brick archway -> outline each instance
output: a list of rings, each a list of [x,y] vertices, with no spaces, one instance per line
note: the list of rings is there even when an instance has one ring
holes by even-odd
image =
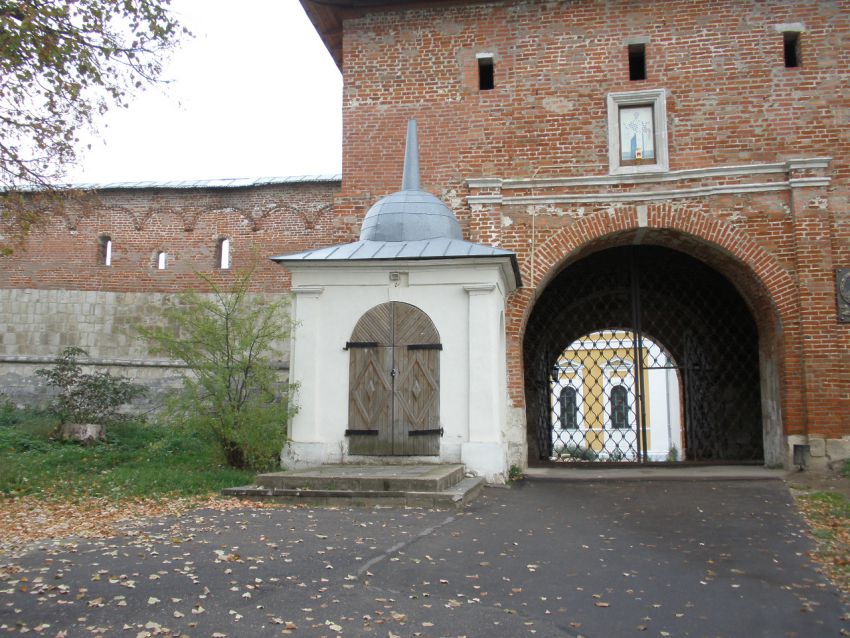
[[[637,208],[589,215],[553,233],[546,241],[535,247],[535,264],[528,259],[520,265],[526,286],[509,298],[507,329],[509,342],[508,355],[511,395],[514,406],[525,408],[523,360],[523,343],[529,317],[536,302],[549,283],[571,264],[590,254],[606,248],[631,244],[657,245],[676,249],[704,262],[729,280],[741,294],[757,323],[760,365],[763,382],[763,410],[765,421],[765,459],[768,464],[781,463],[785,455],[783,434],[790,434],[782,415],[801,414],[803,398],[798,385],[790,381],[799,373],[799,339],[797,287],[793,278],[778,261],[752,238],[729,223],[698,211],[684,215],[665,204],[649,205],[639,213]]]
[[[646,216],[643,224],[636,209],[589,215],[556,232],[547,240],[535,249],[536,262],[533,273],[529,262],[521,264],[522,277],[526,285],[525,291],[539,290],[562,269],[581,256],[602,248],[622,244],[624,236],[634,237],[638,232],[649,236],[647,242],[673,246],[678,239],[691,239],[691,244],[702,244],[706,248],[694,257],[711,259],[711,253],[725,255],[731,263],[738,262],[739,271],[749,270],[753,284],[759,285],[785,326],[799,312],[794,280],[775,258],[753,239],[730,224],[700,211],[694,211],[684,215],[664,203],[647,207]],[[663,232],[677,234],[679,238],[670,237],[666,242],[662,237]],[[527,305],[523,317],[523,329],[531,308]]]

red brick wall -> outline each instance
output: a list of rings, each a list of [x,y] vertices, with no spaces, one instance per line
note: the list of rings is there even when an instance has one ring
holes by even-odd
[[[736,0],[635,2],[576,0],[572,2],[509,1],[378,12],[348,18],[344,24],[343,184],[270,185],[246,189],[102,191],[100,203],[74,210],[41,228],[0,268],[0,287],[169,292],[197,285],[194,270],[227,278],[213,268],[215,241],[224,235],[233,241],[234,266],[245,264],[254,248],[262,256],[356,240],[362,215],[379,197],[400,188],[406,119],[418,118],[423,188],[442,197],[458,216],[467,238],[516,251],[526,286],[511,297],[508,315],[510,393],[514,406],[523,406],[522,337],[537,291],[570,262],[593,249],[636,239],[678,247],[710,263],[733,281],[750,304],[760,328],[763,353],[778,359],[785,432],[850,436],[850,325],[837,323],[834,270],[850,263],[850,2]],[[466,180],[484,177],[515,179],[603,176],[608,174],[607,93],[665,87],[670,170],[782,163],[789,159],[831,157],[829,167],[682,178],[676,182],[531,184],[528,189],[470,188]],[[774,25],[803,22],[801,68],[784,68],[782,38]],[[627,40],[647,37],[647,80],[628,81]],[[281,268],[263,261],[255,289],[285,291],[289,280]],[[495,90],[478,92],[476,53],[494,54]],[[113,267],[97,265],[97,235],[107,232],[114,241]],[[556,204],[511,202],[518,195],[562,197]],[[155,251],[166,250],[171,258],[167,271],[155,270]],[[467,196],[502,196],[501,203],[470,205]],[[788,181],[810,177],[830,178],[816,187]],[[674,188],[690,193],[669,197],[659,194]],[[716,189],[714,194],[696,195],[697,189]],[[754,184],[773,185],[745,193]],[[743,192],[722,193],[730,185]]]
[[[343,194],[382,194],[399,188],[404,125],[407,117],[419,117],[423,178],[431,190],[443,190],[471,176],[529,177],[535,174],[581,175],[607,173],[605,97],[608,92],[667,87],[671,170],[821,155],[835,156],[834,172],[837,180],[850,177],[850,137],[847,132],[850,53],[850,2],[749,2],[736,0],[627,2],[568,2],[508,2],[377,13],[345,21]],[[784,69],[782,39],[775,24],[804,22],[802,67]],[[647,81],[629,82],[626,39],[647,36]],[[478,92],[475,53],[495,54],[495,90]]]
[[[10,257],[1,258],[0,288],[27,288],[143,292],[173,292],[188,288],[204,289],[197,272],[225,284],[234,272],[258,259],[259,266],[253,281],[255,291],[281,291],[289,289],[289,275],[283,268],[269,261],[268,257],[352,239],[336,229],[332,207],[339,182],[303,183],[229,189],[129,189],[100,191],[64,205],[46,216],[45,225],[34,229]],[[231,239],[232,269],[224,272],[216,267],[217,240],[223,237]],[[112,266],[100,265],[98,237],[104,233],[113,239]],[[165,251],[169,257],[166,270],[156,269],[156,252]]]
[[[526,286],[511,298],[508,322],[511,397],[515,406],[523,405],[521,348],[524,326],[539,286],[589,248],[617,244],[640,226],[636,207],[648,206],[642,240],[683,248],[717,267],[734,281],[754,310],[766,349],[779,358],[784,431],[832,437],[850,434],[850,325],[837,323],[834,269],[850,264],[850,2],[789,1],[631,2],[577,0],[573,2],[517,1],[392,10],[351,17],[344,22],[343,184],[337,213],[353,226],[376,198],[399,188],[406,119],[418,118],[423,188],[441,196],[455,211],[468,238],[517,251]],[[777,163],[796,158],[832,157],[829,168],[813,171],[790,167],[783,174],[704,177],[670,183],[540,186],[525,192],[468,188],[466,179],[488,177],[507,179],[603,176],[608,174],[607,93],[666,88],[670,170]],[[829,186],[767,189],[749,194],[688,195],[661,201],[639,195],[670,189],[781,182],[815,175],[830,178]],[[573,195],[583,193],[601,197],[594,202],[541,205],[498,203],[469,206],[467,195]],[[782,36],[775,25],[803,22],[801,68],[784,68]],[[627,40],[647,37],[647,80],[629,81]],[[495,90],[478,91],[476,53],[494,54]],[[604,196],[634,193],[629,203]]]

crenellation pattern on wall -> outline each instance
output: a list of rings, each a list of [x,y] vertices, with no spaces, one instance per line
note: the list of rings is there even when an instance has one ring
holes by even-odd
[[[335,243],[338,235],[332,209],[339,182],[310,182],[242,188],[194,188],[188,189],[148,188],[111,189],[88,192],[80,199],[47,212],[42,226],[30,233],[9,258],[4,258],[0,276],[0,288],[8,288],[168,292],[204,287],[198,273],[223,286],[232,281],[235,273],[257,264],[252,288],[273,292],[288,289],[288,275],[267,258],[274,255]],[[217,243],[223,237],[231,240],[232,268],[223,271],[216,262]],[[112,264],[102,265],[99,237],[108,236],[112,239]],[[155,256],[161,251],[167,253],[167,269],[158,270]]]

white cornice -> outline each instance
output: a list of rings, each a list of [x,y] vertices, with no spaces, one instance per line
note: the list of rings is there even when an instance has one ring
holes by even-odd
[[[588,176],[580,177],[515,179],[486,178],[466,180],[469,188],[499,189],[503,192],[517,189],[532,190],[584,186],[611,186],[615,185],[667,183],[708,178],[720,178],[765,175],[786,175],[791,171],[802,170],[827,169],[831,161],[830,157],[794,159],[778,163],[712,167],[674,171],[661,174]],[[467,196],[470,205],[523,204],[543,205],[547,204],[654,201],[705,196],[783,191],[803,187],[828,187],[832,179],[827,176],[810,176],[767,182],[721,184],[649,191],[568,193],[511,196],[495,193]]]
[[[468,185],[471,187],[480,188],[502,188],[504,180],[500,178],[475,178],[466,180]]]
[[[310,297],[317,297],[321,295],[324,291],[324,287],[320,286],[299,286],[295,287],[292,287],[291,292],[296,295]]]
[[[490,256],[455,258],[410,259],[350,260],[326,260],[285,262],[284,267],[293,273],[316,272],[336,269],[351,272],[356,270],[419,271],[442,268],[457,271],[465,267],[473,268],[481,266],[498,266],[507,285],[507,291],[511,292],[522,285],[519,272],[514,270],[515,263],[509,254]],[[317,295],[325,288],[321,286],[300,286],[292,288],[292,293],[301,294],[312,292]]]
[[[483,195],[481,196],[468,196],[467,199],[470,204],[477,204],[481,205],[488,204],[501,204],[505,199],[500,195]]]
[[[464,285],[463,288],[469,295],[475,295],[488,294],[492,292],[496,289],[496,285],[492,283],[486,283],[484,284],[472,284]]]
[[[601,186],[657,183],[710,178],[737,177],[751,175],[784,174],[791,170],[812,169],[827,169],[831,162],[831,157],[790,159],[784,162],[757,164],[722,166],[688,169],[650,174],[611,175],[545,178],[506,179],[489,177],[485,178],[473,178],[465,181],[470,188],[488,189],[497,188],[504,190],[517,189],[583,186]]]
[[[826,177],[806,177],[802,178],[793,178],[787,181],[791,188],[808,187],[827,187],[830,183],[830,178]]]
[[[533,196],[501,197],[489,195],[485,196],[471,196],[467,198],[470,204],[546,204],[612,202],[654,201],[693,197],[699,197],[726,194],[741,194],[789,190],[792,186],[788,181],[735,185],[726,185],[657,191],[643,191],[623,193],[598,193],[564,194]],[[805,186],[813,186],[813,183],[806,183]]]
[[[831,157],[822,157],[820,158],[806,158],[790,159],[786,162],[789,170],[812,169],[825,169],[829,167],[831,162]]]

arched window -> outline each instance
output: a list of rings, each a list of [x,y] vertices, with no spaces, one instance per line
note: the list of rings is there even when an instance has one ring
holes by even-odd
[[[162,251],[158,251],[156,257],[156,261],[157,269],[161,270],[165,270],[167,266],[167,256],[166,252]]]
[[[628,389],[623,385],[615,385],[610,392],[611,418],[612,427],[616,429],[625,429],[629,427],[628,410],[629,412],[628,397]]]
[[[561,429],[570,430],[574,430],[578,428],[577,416],[578,412],[577,397],[576,389],[568,386],[561,389],[559,397],[560,407],[560,425]]]
[[[107,266],[111,266],[112,256],[112,241],[110,237],[106,235],[99,236],[99,253],[98,260],[100,264]]]
[[[226,238],[219,238],[216,248],[216,267],[223,269],[229,269],[231,265],[231,248],[230,239]]]

